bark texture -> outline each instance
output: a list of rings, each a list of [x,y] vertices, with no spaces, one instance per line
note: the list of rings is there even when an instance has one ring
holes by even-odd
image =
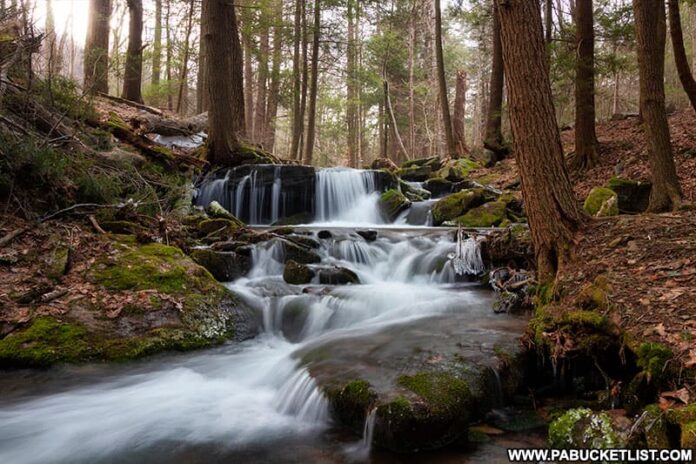
[[[89,12],[88,27],[84,52],[84,87],[86,92],[92,94],[99,92],[108,93],[108,57],[111,9],[111,4],[110,0],[90,0],[89,5]]]
[[[504,145],[502,134],[502,107],[503,101],[504,79],[503,53],[500,32],[500,21],[497,10],[497,5],[494,1],[493,34],[493,54],[490,80],[488,112],[486,119],[486,127],[484,141],[484,147],[496,154],[496,161],[505,157],[507,153],[507,149]]]
[[[684,89],[687,94],[693,109],[696,110],[696,81],[691,72],[684,44],[684,40],[682,28],[679,0],[668,0],[669,10],[669,18],[670,32],[678,75]]]
[[[455,158],[458,158],[463,154],[458,152],[457,144],[454,137],[449,107],[448,95],[444,64],[442,36],[442,24],[440,0],[434,0],[435,18],[435,43],[437,75],[439,92],[439,98],[441,109],[441,115],[447,150],[449,155]]]
[[[122,97],[128,100],[134,101],[139,103],[143,102],[141,89],[142,79],[142,60],[143,46],[142,42],[143,22],[143,9],[142,0],[127,0],[129,12],[129,36],[126,59],[123,90]]]
[[[244,133],[244,98],[242,68],[243,67],[241,47],[238,34],[234,3],[228,0],[204,0],[207,4],[208,33],[205,38],[207,42],[208,57],[206,61],[210,96],[209,123],[209,130],[207,142],[208,161],[214,166],[227,166],[236,164],[235,155],[240,149],[239,134]]]
[[[510,118],[514,142],[514,151],[521,179],[523,194],[534,244],[539,277],[542,282],[550,282],[567,260],[571,252],[575,233],[582,224],[584,216],[575,197],[565,168],[559,129],[556,124],[546,50],[543,38],[540,3],[528,0],[496,0],[500,19],[503,54],[509,101]]]
[[[572,161],[572,167],[576,169],[584,169],[592,167],[597,164],[597,140],[595,124],[595,95],[594,72],[594,55],[593,0],[577,0],[575,11],[576,19],[576,68],[575,91],[575,155]]]
[[[293,88],[292,133],[291,142],[290,159],[297,159],[300,148],[300,143],[303,126],[303,116],[301,113],[301,89],[302,75],[300,54],[302,39],[302,28],[303,0],[295,0],[293,50]]]
[[[680,205],[682,196],[675,167],[665,106],[664,69],[666,34],[665,6],[663,2],[652,0],[633,0],[638,58],[640,74],[640,106],[649,152],[649,159],[653,183],[648,211],[655,212],[672,210]]]
[[[314,8],[313,43],[311,63],[311,87],[309,95],[308,122],[304,158],[304,163],[308,165],[312,165],[313,157],[316,127],[316,114],[318,83],[318,68],[319,58],[321,15],[321,9],[320,0],[315,0]]]
[[[199,64],[197,80],[197,106],[196,104],[197,113],[202,113],[208,111],[209,107],[209,96],[207,70],[207,41],[204,39],[208,32],[208,14],[207,12],[208,2],[203,0],[201,7],[200,38],[202,38],[199,42]]]
[[[468,151],[466,141],[465,131],[466,111],[467,73],[463,70],[459,70],[457,73],[453,119],[453,133],[457,146],[456,154],[463,154]]]

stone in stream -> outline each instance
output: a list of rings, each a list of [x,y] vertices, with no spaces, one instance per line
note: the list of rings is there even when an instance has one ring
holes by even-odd
[[[319,279],[319,283],[329,285],[336,285],[359,284],[360,281],[357,275],[352,271],[346,268],[333,266],[329,268],[323,268],[318,270]]]
[[[191,258],[210,272],[217,281],[224,282],[229,282],[246,275],[251,270],[251,261],[249,257],[233,251],[219,251],[211,249],[195,249],[190,254]]]
[[[481,188],[476,188],[472,189],[467,189],[447,196],[437,201],[434,205],[432,209],[433,224],[437,226],[447,221],[452,221],[463,215],[471,209],[484,203],[490,199],[485,190]]]
[[[387,219],[389,222],[393,222],[397,218],[400,213],[409,207],[411,203],[405,195],[396,189],[385,191],[380,197],[379,206],[382,213]]]
[[[431,193],[432,197],[441,197],[448,194],[452,193],[454,189],[455,184],[447,179],[435,177],[428,180],[424,183],[423,187]]]
[[[311,282],[315,275],[315,271],[308,266],[297,262],[293,260],[290,260],[286,262],[283,274],[283,279],[288,283],[294,285],[302,285],[311,283]]]
[[[281,239],[284,247],[284,252],[285,262],[292,260],[302,264],[313,264],[321,262],[321,259],[319,255],[307,247],[297,244],[286,239]]]
[[[378,232],[375,230],[357,230],[356,233],[360,236],[366,241],[368,242],[372,242],[376,240],[378,236]]]
[[[322,230],[317,233],[317,237],[320,239],[329,239],[333,237],[333,235],[330,231],[326,230]]]

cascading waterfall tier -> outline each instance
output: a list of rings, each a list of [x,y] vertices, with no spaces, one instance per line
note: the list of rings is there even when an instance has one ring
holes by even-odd
[[[377,206],[378,194],[395,186],[393,177],[381,171],[340,168],[315,169],[308,166],[282,165],[243,166],[219,173],[215,178],[205,180],[199,188],[195,203],[200,206],[206,206],[214,200],[245,222],[251,225],[268,225],[287,220],[292,223],[344,221],[379,224],[382,220]]]

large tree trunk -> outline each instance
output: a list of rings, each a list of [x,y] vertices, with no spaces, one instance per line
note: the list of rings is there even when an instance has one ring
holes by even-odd
[[[173,98],[171,85],[172,79],[173,53],[173,49],[172,36],[170,27],[171,11],[171,0],[166,0],[165,28],[166,34],[166,55],[165,60],[167,85],[166,89],[167,99],[167,109],[173,110]]]
[[[445,139],[448,152],[447,154],[455,158],[461,157],[462,153],[459,153],[453,133],[449,107],[447,87],[445,74],[443,53],[442,34],[442,24],[440,0],[435,0],[435,43],[437,67],[437,73],[442,122],[444,129]]]
[[[679,0],[669,0],[669,19],[670,31],[676,66],[680,80],[684,89],[687,94],[693,108],[696,110],[696,81],[692,75],[685,49],[682,29]],[[696,45],[692,47],[696,48]]]
[[[253,45],[253,40],[248,29],[250,29],[250,25],[244,23],[242,38],[244,59],[243,70],[244,68],[243,82],[245,102],[245,129],[250,138],[253,133],[254,114],[253,81],[252,53]],[[245,21],[250,21],[249,11],[245,16]]]
[[[545,0],[545,40],[547,44],[551,43],[553,36],[553,17],[552,19],[553,7],[552,0]]]
[[[305,116],[307,109],[307,100],[309,84],[309,72],[308,49],[308,45],[309,41],[307,21],[306,2],[303,1],[301,22],[302,20],[302,42],[301,46],[302,50],[302,81],[301,88],[300,111],[301,131],[299,141],[299,147],[297,155],[297,160],[302,160],[303,149],[303,145],[305,134]]]
[[[347,143],[349,163],[351,167],[358,167],[358,152],[359,146],[357,126],[358,124],[358,116],[357,111],[358,105],[356,83],[357,78],[356,71],[356,36],[355,11],[355,0],[347,0],[348,36],[346,66],[346,81],[347,99],[346,112],[347,134]]]
[[[321,9],[320,0],[315,0],[314,5],[313,42],[311,65],[311,87],[309,97],[307,137],[305,144],[304,164],[310,165],[312,164],[314,148],[316,127],[316,112],[318,88],[318,68],[321,27]]]
[[[274,18],[273,39],[272,65],[269,92],[267,102],[265,126],[266,130],[263,143],[264,148],[273,153],[275,143],[276,123],[276,119],[278,107],[278,97],[280,89],[280,70],[282,58],[282,45],[283,15],[282,0],[274,0]]]
[[[143,9],[142,0],[127,0],[127,4],[129,9],[129,36],[124,77],[124,82],[122,98],[143,104],[141,89],[142,77],[142,57],[143,47],[142,42],[143,20]]]
[[[259,52],[257,56],[257,72],[256,93],[254,115],[254,131],[251,139],[258,144],[262,144],[266,131],[265,125],[266,119],[267,89],[269,69],[268,65],[268,61],[270,53],[269,20],[265,8],[261,8],[259,43]]]
[[[209,129],[207,143],[208,162],[216,166],[227,166],[236,164],[235,155],[239,150],[239,135],[244,133],[244,104],[242,52],[238,34],[234,3],[229,0],[203,0],[208,3],[207,10],[208,33],[206,37],[208,54],[206,62],[208,69],[208,85],[210,94]]]
[[[409,80],[408,84],[409,88],[409,144],[409,150],[412,156],[417,157],[416,142],[416,130],[415,107],[415,79],[417,35],[416,20],[417,22],[417,10],[418,0],[412,0],[412,4],[411,15],[409,19],[409,45],[408,49],[409,59]]]
[[[653,183],[648,211],[654,212],[667,211],[678,207],[681,203],[682,195],[674,163],[667,117],[665,108],[664,65],[666,34],[665,6],[663,2],[652,0],[633,0],[638,58],[640,74],[640,107],[649,150],[649,158]]]
[[[484,147],[496,154],[496,161],[503,158],[507,153],[507,148],[504,146],[502,134],[502,110],[504,83],[504,74],[502,45],[500,33],[500,22],[497,10],[497,5],[494,1],[493,10],[494,14],[493,21],[493,52],[490,81],[488,109],[486,120],[486,126],[484,140]]]
[[[186,112],[186,107],[185,103],[186,91],[188,88],[188,63],[190,55],[190,39],[193,27],[194,4],[194,0],[190,0],[186,32],[184,43],[184,52],[179,75],[179,88],[177,102],[177,113],[182,114]]]
[[[152,76],[151,81],[154,86],[157,87],[160,81],[161,69],[162,47],[162,0],[155,0],[155,21],[153,45],[152,68]],[[154,91],[159,91],[156,87]],[[200,43],[204,42],[202,39]]]
[[[298,159],[298,154],[300,151],[300,141],[303,128],[303,116],[300,111],[301,97],[301,62],[300,57],[302,30],[303,0],[295,0],[294,28],[293,47],[293,99],[292,122],[292,133],[291,142],[290,159]]]
[[[542,282],[550,282],[569,257],[576,230],[581,226],[584,216],[574,195],[564,164],[560,133],[556,123],[546,50],[544,42],[539,2],[524,0],[495,0],[499,9],[505,71],[509,98],[510,118],[514,142],[514,151],[521,179],[523,195],[534,244],[539,277]]]
[[[576,19],[576,53],[575,106],[575,152],[571,166],[575,169],[584,169],[592,167],[597,164],[597,153],[596,149],[597,139],[595,127],[594,44],[593,15],[593,0],[578,0],[575,9]]]
[[[207,20],[208,14],[207,12],[208,2],[203,0],[201,7],[200,38],[199,43],[199,63],[197,81],[197,99],[196,112],[200,114],[209,110],[209,96],[207,70],[207,41],[204,39],[208,32],[208,25]]]
[[[84,52],[84,88],[87,93],[94,94],[98,92],[108,93],[108,59],[109,37],[110,30],[109,25],[111,14],[111,4],[110,0],[90,0],[89,7],[89,14],[88,27]]]
[[[457,145],[457,149],[456,153],[463,154],[468,151],[466,143],[465,126],[466,114],[465,116],[466,106],[467,78],[466,72],[460,69],[457,73],[454,108],[453,115],[453,134]]]

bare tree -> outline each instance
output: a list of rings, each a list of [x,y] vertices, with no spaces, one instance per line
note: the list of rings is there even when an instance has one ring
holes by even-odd
[[[101,92],[108,93],[108,60],[109,38],[109,23],[111,15],[111,5],[110,0],[90,0],[89,5],[89,16],[87,33],[84,52],[84,88],[89,93]]]

